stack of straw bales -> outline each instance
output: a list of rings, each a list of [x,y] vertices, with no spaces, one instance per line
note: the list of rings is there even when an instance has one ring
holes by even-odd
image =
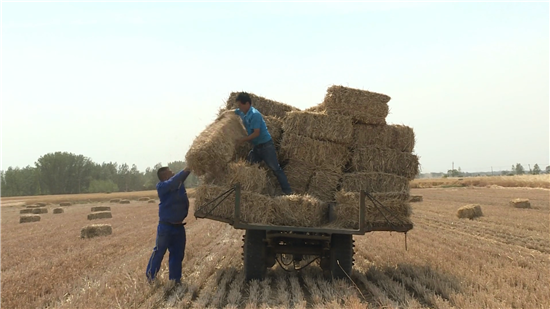
[[[231,94],[224,110],[219,115],[218,119],[197,137],[186,156],[187,163],[196,174],[200,176],[202,184],[196,191],[197,212],[207,212],[199,207],[212,200],[236,183],[242,184],[242,214],[240,221],[267,224],[302,226],[322,226],[328,222],[327,202],[336,202],[337,221],[332,224],[344,228],[354,228],[358,227],[359,191],[365,190],[372,194],[387,207],[390,213],[382,214],[367,200],[366,223],[373,226],[384,226],[388,217],[393,225],[410,226],[409,183],[418,173],[418,157],[412,153],[415,141],[413,129],[402,125],[387,125],[385,119],[389,110],[388,104],[390,97],[383,94],[338,86],[328,88],[324,102],[305,111],[301,111],[288,105],[252,95],[252,105],[262,113],[276,146],[278,157],[295,195],[282,197],[278,181],[264,164],[251,165],[243,161],[251,147],[247,145],[238,147],[236,140],[246,135],[239,117],[229,110],[235,108],[236,93]],[[234,197],[230,196],[211,214],[231,221],[234,214]]]

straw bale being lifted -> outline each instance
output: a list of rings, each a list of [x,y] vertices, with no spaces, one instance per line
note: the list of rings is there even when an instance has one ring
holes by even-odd
[[[334,200],[335,193],[342,177],[342,172],[339,170],[333,170],[321,169],[315,171],[312,176],[308,186],[308,194],[317,198],[325,202],[329,202]]]
[[[512,200],[511,199],[510,204],[511,206],[517,208],[531,208],[530,200],[526,199],[517,198]]]
[[[98,211],[100,212],[95,212],[88,214],[87,219],[90,220],[103,219],[108,218],[112,218],[112,215],[110,211]]]
[[[407,126],[401,125],[375,125],[355,124],[353,127],[353,136],[354,148],[361,148],[367,146],[376,146],[380,148],[389,148],[404,152],[412,152],[415,144],[415,135],[413,129]]]
[[[41,218],[40,215],[31,214],[27,215],[27,214],[25,215],[21,215],[20,218],[20,223],[39,222]]]
[[[407,227],[412,228],[410,217],[412,210],[408,202],[409,196],[408,192],[404,191],[402,192],[380,193],[371,194],[375,199],[381,203],[383,207],[377,204],[376,207],[368,197],[365,198],[365,208],[366,206],[365,221],[366,225],[370,227],[383,226]],[[331,225],[344,228],[359,228],[360,193],[353,192],[337,191],[336,196],[337,205],[335,208],[336,219]]]
[[[410,180],[414,179],[418,173],[419,169],[419,160],[416,155],[391,149],[375,147],[366,147],[355,149],[352,153],[352,172],[378,172],[396,174],[405,177]]]
[[[290,133],[308,137],[313,139],[332,142],[342,144],[352,144],[353,132],[352,118],[348,116],[336,115],[329,115],[325,113],[307,112],[289,112],[284,121],[283,129],[286,134]]]
[[[96,207],[91,207],[91,212],[106,211],[111,211],[111,207],[107,206],[94,206]]]
[[[347,173],[343,175],[341,188],[345,191],[352,192],[358,192],[362,190],[371,193],[394,192],[409,191],[409,181],[407,178],[394,174],[371,172],[356,172],[354,173]]]
[[[284,171],[292,191],[295,194],[304,194],[307,192],[309,183],[315,171],[315,167],[308,163],[301,160],[290,159],[283,169]],[[275,177],[276,184],[280,187],[280,184]]]
[[[295,134],[285,133],[281,145],[281,156],[286,159],[293,159],[307,162],[311,165],[318,167],[337,170],[343,168],[346,164],[349,158],[349,153],[348,149],[345,145],[329,142],[316,140]]]
[[[464,218],[473,219],[477,217],[483,216],[482,209],[481,211],[481,206],[477,204],[471,204],[460,207],[457,211],[457,217],[460,218]]]
[[[378,93],[356,89],[340,86],[332,86],[327,89],[327,93],[323,102],[323,106],[329,114],[338,114],[350,116],[357,122],[368,124],[386,124],[385,119],[388,114],[389,110],[388,104],[390,97],[386,95]]]
[[[272,116],[282,118],[284,118],[287,113],[291,111],[295,111],[299,110],[299,109],[289,105],[275,101],[267,99],[263,97],[255,95],[256,94],[249,93],[252,102],[252,106],[256,108],[263,116]],[[237,108],[236,98],[239,92],[232,92],[229,97],[226,104],[226,109],[231,110]]]
[[[112,233],[112,228],[110,224],[92,224],[94,225],[89,225],[81,229],[81,238],[91,238],[100,236],[104,236],[111,235]]]
[[[227,163],[235,159],[237,140],[246,136],[246,133],[239,116],[230,111],[222,115],[214,122],[210,125],[196,137],[186,155],[186,162],[195,175],[201,176],[207,173],[216,173],[223,170]]]

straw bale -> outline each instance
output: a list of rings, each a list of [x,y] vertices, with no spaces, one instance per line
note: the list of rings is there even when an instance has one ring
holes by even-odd
[[[43,202],[38,202],[35,204],[41,207],[47,206],[47,203]]]
[[[411,195],[410,198],[409,202],[422,202],[423,200],[423,196],[421,195]]]
[[[33,208],[25,208],[27,209],[22,209],[20,210],[20,214],[32,214],[33,212]]]
[[[88,220],[92,220],[108,218],[112,218],[112,215],[110,211],[97,211],[99,212],[95,212],[88,214],[87,218]]]
[[[300,110],[289,105],[271,100],[249,93],[251,100],[252,106],[256,108],[263,116],[272,116],[281,118],[285,118],[286,113],[292,111]],[[236,99],[239,92],[232,92],[229,97],[226,104],[226,109],[230,110],[237,108]]]
[[[393,149],[374,147],[366,147],[356,149],[352,152],[351,167],[353,172],[378,172],[396,174],[405,177],[410,180],[414,179],[418,173],[419,169],[419,159],[416,155],[398,151]]]
[[[339,184],[342,177],[342,172],[339,170],[333,170],[321,169],[314,172],[309,183],[308,189],[307,193],[325,202],[333,201],[336,192]]]
[[[280,143],[282,139],[283,129],[284,124],[282,119],[277,117],[270,116],[266,116],[264,117],[263,117],[266,124],[267,129],[271,136],[274,143],[277,147],[280,146]]]
[[[511,199],[510,204],[511,206],[517,208],[531,208],[530,200],[526,199],[517,198],[512,200]]]
[[[113,203],[119,203],[121,199],[119,198],[114,198],[116,199],[112,199],[108,202]]]
[[[273,172],[269,171],[267,172],[266,183],[266,188],[262,194],[267,195],[272,197],[284,195],[283,191],[282,190],[277,178]],[[292,186],[291,184],[291,189],[293,189]],[[288,174],[287,177],[288,179]]]
[[[81,229],[81,238],[91,238],[99,236],[104,236],[111,235],[112,233],[112,228],[110,224],[92,224],[94,225],[89,225]]]
[[[308,227],[320,227],[328,222],[328,206],[315,197],[308,195],[300,195],[295,194],[291,195],[288,195],[276,197],[275,200],[279,201],[275,210],[275,215],[272,223],[276,225]]]
[[[33,209],[32,213],[35,214],[41,214],[48,213],[48,209],[46,208],[33,208],[32,211]]]
[[[460,207],[457,211],[457,217],[460,218],[465,218],[472,219],[478,217],[483,216],[481,208],[481,206],[477,204],[470,204]]]
[[[309,183],[315,171],[315,167],[308,163],[304,161],[296,159],[290,159],[283,169],[291,188],[292,192],[296,194],[303,194],[307,192]],[[276,184],[279,185],[277,180],[275,177]]]
[[[327,89],[327,93],[323,102],[323,106],[329,114],[338,114],[350,116],[356,121],[367,124],[385,124],[385,118],[388,114],[389,110],[388,104],[390,97],[386,95],[362,90],[339,86],[332,86]]]
[[[406,226],[411,224],[410,217],[412,211],[408,202],[409,196],[408,192],[404,191],[402,192],[379,193],[371,194],[375,199],[381,203],[384,207],[377,204],[376,207],[367,196],[365,202],[366,209],[365,216],[365,222],[367,226],[382,226],[386,227],[391,231],[392,225],[398,227]],[[338,191],[335,196],[337,204],[335,210],[337,219],[330,225],[345,228],[359,228],[359,222],[360,193],[352,192]]]
[[[353,127],[353,134],[354,148],[359,148],[367,146],[376,146],[382,148],[389,148],[404,152],[412,152],[415,144],[415,135],[413,129],[407,126],[401,125],[375,125],[355,124]]]
[[[151,198],[147,197],[141,197],[137,199],[139,200],[137,201],[147,201]]]
[[[126,199],[121,199],[119,202],[119,204],[130,204],[130,200]]]
[[[354,173],[347,173],[343,175],[342,182],[342,190],[350,192],[357,192],[364,190],[370,193],[389,192],[409,191],[409,181],[407,178],[394,174],[371,172],[356,172]]]
[[[304,110],[304,111],[309,112],[326,112],[325,108],[324,107],[323,103],[320,103],[320,104],[310,107]]]
[[[64,213],[64,209],[60,207],[55,208],[53,210],[53,214],[59,214]]]
[[[230,163],[227,168],[228,170],[225,182],[225,186],[229,187],[239,183],[241,184],[241,190],[253,192],[260,193],[264,191],[266,186],[266,178],[267,170],[261,167],[257,164],[250,164],[242,160],[235,163]]]
[[[227,163],[235,159],[237,140],[246,136],[246,132],[242,124],[240,117],[230,111],[223,114],[196,137],[186,155],[186,162],[196,175],[201,176],[208,172],[215,173],[223,169]]]
[[[308,162],[314,166],[330,169],[340,169],[345,166],[349,158],[349,150],[345,145],[329,142],[316,140],[295,134],[285,133],[281,145],[281,156],[285,159],[293,159]]]
[[[31,209],[35,208],[39,208],[43,206],[35,205],[27,205],[26,208],[30,208]]]
[[[353,140],[353,131],[352,118],[348,116],[336,115],[329,115],[325,113],[305,112],[292,112],[287,114],[284,122],[283,129],[287,134],[290,133],[308,137],[314,139],[342,144],[351,144]]]
[[[70,206],[73,204],[70,202],[62,202],[58,204],[61,206]]]
[[[96,207],[91,207],[91,212],[106,211],[111,211],[111,207],[107,206],[94,206]]]
[[[30,214],[20,215],[20,223],[39,222],[41,218],[40,215]]]
[[[152,199],[147,202],[149,203],[156,203],[156,200]]]

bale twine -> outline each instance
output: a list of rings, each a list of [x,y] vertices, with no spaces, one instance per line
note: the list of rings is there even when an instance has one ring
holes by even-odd
[[[47,203],[43,202],[39,202],[35,204],[39,206],[42,207],[47,206]]]
[[[457,211],[457,217],[460,218],[464,218],[473,219],[477,217],[483,216],[482,209],[481,211],[481,206],[477,204],[471,204],[460,207]]]
[[[310,179],[307,191],[309,195],[315,197],[324,202],[334,201],[335,195],[339,184],[342,177],[342,172],[339,170],[333,170],[321,169],[315,171]]]
[[[91,238],[99,236],[104,236],[111,235],[112,233],[112,228],[110,224],[92,224],[94,225],[89,225],[81,229],[81,238]]]
[[[56,208],[53,209],[53,214],[59,214],[64,213],[64,209],[60,207]]]
[[[373,147],[356,148],[352,153],[351,160],[352,172],[379,172],[399,175],[411,180],[415,178],[419,170],[419,159],[416,155],[398,151],[393,149]]]
[[[119,204],[130,204],[130,200],[126,199],[121,199],[119,202]]]
[[[58,204],[61,206],[70,206],[73,204],[70,202],[62,202]]]
[[[34,215],[24,215],[20,216],[20,223],[39,222],[41,218],[40,215],[36,215],[32,214]]]
[[[318,140],[327,141],[347,145],[352,143],[353,139],[353,131],[352,118],[348,116],[336,115],[329,115],[325,113],[305,112],[290,112],[285,119],[283,129],[286,133],[290,133],[307,137]]]
[[[511,199],[510,204],[511,206],[517,208],[531,208],[530,200],[526,199],[517,198],[512,200]]]
[[[272,116],[282,118],[284,118],[288,112],[295,111],[299,111],[299,109],[289,105],[275,101],[250,93],[252,106],[256,108],[263,116]],[[236,103],[236,98],[239,92],[232,92],[229,97],[226,103],[226,109],[231,110],[237,108]]]
[[[421,195],[411,195],[410,198],[409,202],[422,202],[423,200],[423,196]]]
[[[409,181],[407,178],[394,174],[374,172],[356,172],[354,173],[347,173],[343,175],[341,188],[345,191],[350,192],[359,192],[362,190],[372,193],[394,192],[409,191]]]
[[[31,208],[25,208],[27,209],[22,209],[20,210],[20,214],[31,214],[33,213],[33,209]]]
[[[354,148],[359,148],[367,146],[375,146],[381,148],[388,148],[403,152],[412,152],[415,144],[415,135],[413,129],[407,126],[401,125],[375,125],[353,124],[353,144]]]
[[[318,167],[337,170],[343,168],[349,160],[349,150],[345,145],[329,142],[316,140],[306,137],[289,133],[284,133],[281,145],[281,156],[285,159],[293,159],[308,162],[312,165]]]
[[[112,215],[110,211],[98,211],[100,212],[95,212],[88,214],[87,219],[90,220],[103,219],[108,218],[112,218]]]
[[[121,199],[119,198],[114,198],[116,199],[112,199],[108,202],[113,203],[119,203]]]
[[[147,202],[149,203],[157,203],[155,202],[157,201],[152,199]]]
[[[141,197],[137,199],[139,200],[137,201],[147,201],[151,198],[147,197]]]
[[[33,214],[41,214],[48,213],[48,209],[46,208],[33,208],[32,211]]]
[[[111,207],[109,206],[94,206],[96,207],[91,207],[91,212],[107,211],[111,211]]]
[[[246,132],[242,124],[240,117],[230,111],[223,114],[196,137],[186,155],[186,162],[196,175],[201,176],[207,173],[215,174],[223,170],[227,163],[235,159],[237,140],[246,136]]]
[[[383,94],[356,89],[340,86],[333,86],[328,88],[323,104],[324,109],[330,114],[332,113],[350,116],[356,121],[367,124],[385,124],[385,118],[388,114],[389,110],[388,104],[390,97]]]

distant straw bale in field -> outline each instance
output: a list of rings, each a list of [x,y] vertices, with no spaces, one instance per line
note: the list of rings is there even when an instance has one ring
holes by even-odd
[[[99,236],[104,236],[111,235],[112,233],[112,228],[110,224],[92,224],[94,225],[89,225],[81,229],[81,238],[91,238]]]
[[[477,217],[483,216],[482,209],[481,211],[481,206],[477,204],[471,204],[460,207],[457,211],[457,217],[460,218],[464,218],[473,219]]]
[[[356,172],[354,173],[347,173],[343,175],[341,188],[345,191],[350,192],[359,192],[363,190],[370,193],[393,192],[409,191],[409,181],[407,178],[394,174],[374,172]]]
[[[46,208],[34,208],[32,212],[34,214],[41,214],[48,213],[48,209]]]
[[[284,168],[284,171],[293,193],[298,194],[303,194],[307,192],[308,186],[311,179],[315,171],[315,167],[312,166],[308,163],[301,160],[290,159]],[[276,185],[280,185],[277,180],[275,177]]]
[[[411,195],[410,198],[409,202],[422,202],[423,200],[423,196],[421,195]]]
[[[215,173],[223,170],[227,163],[235,159],[237,140],[246,136],[246,132],[242,124],[240,117],[230,111],[223,114],[196,137],[186,155],[186,161],[188,165],[198,177],[208,173]]]
[[[70,206],[73,204],[70,202],[62,202],[58,204],[61,206]]]
[[[93,206],[95,207],[91,207],[91,212],[106,211],[111,211],[111,207],[109,206]]]
[[[298,108],[282,103],[264,98],[251,93],[249,93],[252,102],[252,106],[256,108],[263,116],[272,116],[282,118],[284,118],[288,112],[300,110]],[[239,92],[232,92],[229,97],[226,104],[226,109],[230,109],[229,110],[237,108],[236,103],[236,98]]]
[[[20,214],[32,214],[34,209],[32,208],[25,208],[27,209],[22,209],[20,210]]]
[[[354,124],[353,127],[353,134],[354,148],[359,148],[367,146],[375,146],[381,148],[389,148],[404,152],[412,152],[415,145],[415,135],[413,129],[407,126],[401,125],[387,125],[383,126],[379,125]]]
[[[53,210],[54,215],[55,214],[61,214],[65,212],[65,210],[63,208],[59,207],[55,208]]]
[[[274,143],[276,147],[280,146],[281,140],[282,140],[283,130],[283,122],[281,118],[269,116],[265,116],[264,119],[267,129],[271,136]]]
[[[110,211],[98,211],[100,212],[95,212],[88,214],[87,219],[90,220],[103,219],[108,218],[112,218],[112,215]]]
[[[26,205],[26,208],[32,208],[30,209],[34,208],[38,208],[43,207],[38,205],[32,204],[34,205]]]
[[[281,145],[281,156],[287,159],[294,159],[307,162],[314,166],[330,169],[340,169],[345,166],[349,158],[349,153],[348,149],[345,145],[329,142],[316,140],[295,134],[285,133]]]
[[[327,202],[333,201],[339,184],[342,177],[342,172],[339,170],[335,170],[321,169],[315,171],[310,179],[307,192],[310,195],[317,198],[322,201]]]
[[[119,198],[114,198],[116,199],[112,199],[108,202],[113,203],[119,203],[121,199]]]
[[[39,222],[41,218],[40,215],[36,215],[32,214],[33,215],[21,215],[20,218],[20,223]]]
[[[328,221],[328,206],[315,197],[308,195],[298,195],[294,194],[277,197],[275,199],[277,207],[274,210],[275,215],[271,224],[289,226],[314,227],[318,227],[327,223]]]
[[[148,203],[156,203],[156,200],[152,199],[148,200]]]
[[[121,199],[119,202],[119,204],[130,204],[130,200],[126,199]]]
[[[366,147],[356,149],[352,152],[351,159],[352,171],[357,172],[379,172],[399,175],[405,177],[410,180],[414,179],[418,173],[419,169],[419,159],[416,155],[391,149],[375,147]]]
[[[47,203],[43,202],[38,202],[35,204],[41,207],[47,206]]]
[[[356,89],[340,86],[332,86],[327,89],[327,93],[323,102],[323,106],[329,114],[338,114],[350,116],[356,121],[367,124],[384,124],[386,123],[385,119],[389,111],[388,102],[390,101],[390,97],[383,94]]]
[[[141,197],[137,199],[139,200],[137,201],[147,201],[151,198],[147,197]]]
[[[336,115],[329,115],[325,113],[305,112],[292,112],[287,114],[287,116],[284,121],[283,129],[286,134],[291,133],[307,137],[318,140],[326,141],[343,144],[350,144],[353,140],[353,131],[352,118],[348,116]]]
[[[517,208],[531,208],[530,200],[526,199],[517,198],[512,200],[511,199],[510,204],[511,206]]]

